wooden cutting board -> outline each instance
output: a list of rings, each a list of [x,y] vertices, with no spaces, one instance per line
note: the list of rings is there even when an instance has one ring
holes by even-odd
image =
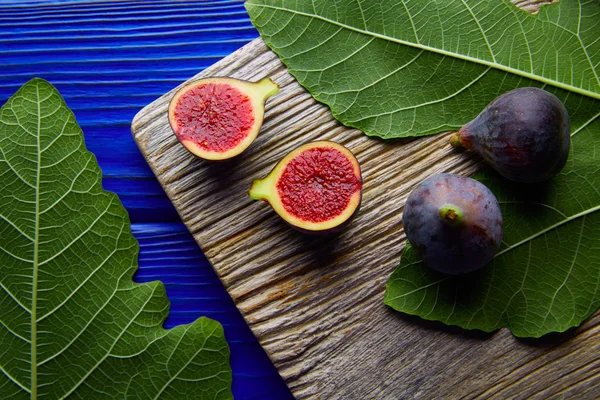
[[[592,398],[600,396],[600,313],[596,313],[574,332],[532,340],[517,340],[506,329],[490,334],[465,331],[394,312],[382,303],[386,281],[399,262],[405,239],[401,223],[402,206],[411,189],[425,178],[437,172],[472,173],[478,162],[467,153],[458,154],[449,147],[447,134],[413,140],[386,142],[368,138],[358,130],[344,127],[333,118],[328,108],[318,103],[295,81],[272,51],[259,38],[195,77],[228,76],[254,81],[271,76],[281,87],[280,93],[268,100],[264,125],[256,141],[239,158],[219,163],[204,162],[191,155],[177,141],[167,122],[167,107],[173,90],[140,111],[131,125],[135,140],[175,207],[220,277],[240,311],[297,399],[505,398]],[[320,139],[334,140],[350,148],[357,157],[363,170],[364,190],[361,210],[347,230],[331,239],[307,237],[291,229],[265,203],[250,200],[247,193],[253,179],[265,176],[280,158],[298,145]]]

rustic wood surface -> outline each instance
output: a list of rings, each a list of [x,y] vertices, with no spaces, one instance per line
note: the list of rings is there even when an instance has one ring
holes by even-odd
[[[178,143],[168,124],[166,112],[171,91],[145,108],[135,118],[131,128],[136,142],[184,221],[207,256],[247,321],[297,399],[497,398],[597,398],[600,394],[600,312],[574,331],[537,340],[517,340],[505,329],[492,334],[470,332],[402,315],[382,304],[386,281],[399,262],[405,239],[401,223],[402,206],[411,189],[426,177],[438,172],[473,173],[477,160],[467,153],[458,154],[449,147],[447,134],[414,140],[387,142],[367,138],[362,132],[342,126],[331,115],[327,107],[318,103],[290,76],[275,54],[258,39],[196,76],[228,76],[254,81],[271,76],[281,87],[280,93],[268,100],[265,121],[259,137],[244,154],[230,161],[211,163],[196,159]],[[253,179],[265,176],[280,158],[300,144],[321,139],[337,141],[352,150],[361,164],[365,186],[360,214],[341,235],[328,239],[307,237],[289,228],[265,203],[250,200],[246,194]]]

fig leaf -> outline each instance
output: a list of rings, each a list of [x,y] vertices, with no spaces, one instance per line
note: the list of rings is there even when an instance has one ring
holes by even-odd
[[[485,1],[469,0],[424,1],[420,0],[342,1],[248,0],[245,6],[266,44],[277,53],[292,75],[319,101],[329,105],[335,118],[344,124],[361,130],[368,135],[392,138],[426,135],[456,129],[471,120],[495,97],[516,87],[531,86],[561,88],[559,96],[562,101],[569,93],[600,100],[600,5],[600,1],[568,0],[542,6],[538,14],[533,15],[521,10],[507,0]]]
[[[161,328],[170,307],[164,287],[160,282],[137,284],[131,280],[137,267],[138,244],[131,232],[127,213],[116,195],[102,190],[101,171],[92,153],[86,150],[82,132],[58,91],[46,81],[35,79],[25,84],[0,110],[0,319],[0,392],[3,398],[63,398],[71,395],[78,398],[166,398],[231,399],[231,373],[228,348],[221,325],[206,318],[168,330]]]

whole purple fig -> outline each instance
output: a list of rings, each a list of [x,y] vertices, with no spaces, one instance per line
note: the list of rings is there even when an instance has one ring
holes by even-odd
[[[403,223],[407,239],[422,258],[426,265],[440,272],[448,274],[457,274],[470,272],[480,268],[489,263],[500,247],[503,223],[498,201],[490,190],[483,184],[473,179],[463,176],[451,174],[437,174],[426,179],[410,193],[403,211]]]
[[[510,180],[527,183],[544,181],[556,175],[564,166],[568,156],[570,144],[570,129],[568,113],[562,102],[554,95],[544,90],[532,87],[525,87],[510,91],[496,98],[474,119],[465,125],[451,137],[451,145],[471,149],[478,153],[499,173]]]

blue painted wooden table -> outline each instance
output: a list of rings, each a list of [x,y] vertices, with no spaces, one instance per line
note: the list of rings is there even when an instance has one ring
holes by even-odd
[[[145,105],[258,36],[250,21],[241,1],[223,0],[201,1],[112,1],[70,0],[0,1],[0,103],[4,103],[22,84],[34,77],[44,78],[57,87],[74,113],[84,132],[87,146],[96,156],[104,174],[104,188],[117,193],[130,215],[133,231],[140,244],[139,270],[135,278],[139,282],[158,280],[164,281],[172,307],[165,328],[190,322],[203,315],[222,322],[231,351],[231,363],[233,371],[233,392],[236,399],[291,399],[291,394],[241,316],[201,251],[179,218],[132,139],[129,127],[133,116]]]

